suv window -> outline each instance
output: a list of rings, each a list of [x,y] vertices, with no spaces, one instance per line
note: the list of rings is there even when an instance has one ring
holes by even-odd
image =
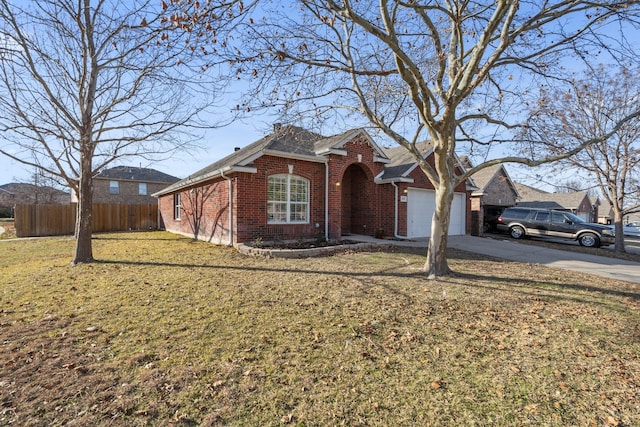
[[[567,218],[562,213],[558,212],[552,212],[552,222],[557,223],[562,223],[566,222]]]
[[[509,217],[507,218],[521,219],[525,219],[528,215],[530,212],[530,210],[524,209],[507,209],[503,212],[502,216]]]
[[[545,222],[549,220],[549,212],[547,211],[536,212],[535,219],[537,221],[543,221]]]

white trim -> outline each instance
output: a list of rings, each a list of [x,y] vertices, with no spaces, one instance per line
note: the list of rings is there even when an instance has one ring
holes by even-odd
[[[275,157],[281,158],[301,160],[319,163],[324,163],[328,160],[324,157],[315,156],[311,155],[306,155],[291,153],[285,153],[280,151],[268,150],[263,150],[261,155],[269,155]],[[256,156],[252,161],[256,159],[262,156]],[[245,164],[244,160],[242,164]]]
[[[329,242],[329,174],[329,164],[327,161],[325,164],[325,240]]]
[[[343,150],[332,148],[328,148],[321,151],[317,151],[316,154],[320,156],[323,156],[329,154],[334,154],[342,156],[347,156],[348,154],[347,150]]]
[[[112,195],[119,195],[120,193],[120,184],[118,180],[111,179],[110,181],[109,179],[109,194]],[[115,186],[113,185],[114,183],[115,185]]]
[[[182,184],[174,188],[168,187],[158,192],[152,194],[153,197],[158,197],[179,191],[183,189],[212,179],[218,177],[223,177],[224,174],[239,172],[253,173],[257,173],[257,167],[239,166],[233,166],[231,167],[227,167],[215,170],[199,177],[198,179],[190,180],[187,177]]]
[[[308,179],[302,176],[290,174],[275,174],[267,176],[267,184],[269,187],[269,182],[271,178],[282,177],[286,179],[286,204],[285,221],[271,220],[269,218],[269,204],[281,204],[285,202],[281,201],[275,201],[269,200],[269,190],[267,190],[267,224],[285,225],[288,224],[310,224],[311,186],[311,181]],[[291,202],[291,182],[294,179],[305,182],[306,186],[306,195],[307,199],[304,203],[306,209],[304,221],[292,221],[291,218],[292,211],[291,209],[292,205],[302,205],[304,202]]]
[[[221,177],[228,182],[228,219],[229,223],[228,227],[229,229],[229,240],[228,245],[233,247],[233,236],[234,232],[233,221],[233,179],[225,176],[221,170]]]
[[[379,184],[383,184],[399,182],[409,183],[413,183],[416,181],[412,178],[403,177],[397,178],[392,178],[382,179],[379,177],[385,173],[383,172],[374,178],[374,183]]]
[[[374,156],[373,159],[374,162],[378,163],[382,163],[387,164],[391,162],[391,160],[385,157],[378,156]]]
[[[182,202],[181,201],[181,192],[177,192],[173,194],[172,202],[173,206],[173,220],[176,221],[181,221]]]
[[[399,222],[399,200],[398,202],[399,194],[399,188],[395,182],[390,182],[394,189],[394,237],[400,239],[407,239],[407,236],[401,236],[398,234]]]
[[[265,153],[261,150],[249,156],[244,158],[240,161],[237,163],[240,165],[245,166],[252,163],[257,159],[261,157]]]

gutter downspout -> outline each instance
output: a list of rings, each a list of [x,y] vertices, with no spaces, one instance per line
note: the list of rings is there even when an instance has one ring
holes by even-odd
[[[401,239],[406,239],[409,237],[405,236],[401,236],[398,234],[399,212],[399,203],[398,199],[399,195],[399,188],[395,182],[391,182],[391,185],[394,187],[395,191],[394,215],[394,238]]]
[[[325,240],[329,242],[329,165],[328,160],[325,163]]]
[[[232,202],[233,198],[233,187],[232,182],[234,181],[230,178],[224,175],[224,171],[220,170],[220,176],[227,181],[228,181],[229,187],[228,191],[229,195],[229,199],[228,203],[229,209],[229,241],[228,246],[233,246],[233,231],[234,233],[233,224],[233,206]]]

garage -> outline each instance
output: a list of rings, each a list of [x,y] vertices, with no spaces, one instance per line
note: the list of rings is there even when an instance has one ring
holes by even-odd
[[[408,189],[407,200],[407,237],[412,238],[429,237],[431,230],[431,221],[435,208],[435,190],[413,189]],[[465,235],[465,195],[461,193],[455,193],[452,205],[449,229],[448,235]]]

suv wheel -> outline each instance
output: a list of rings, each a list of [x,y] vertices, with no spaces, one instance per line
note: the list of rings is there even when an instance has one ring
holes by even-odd
[[[595,234],[589,233],[585,233],[580,236],[578,240],[581,246],[590,247],[598,247],[600,244],[599,238]]]
[[[512,238],[517,239],[523,238],[525,234],[525,232],[523,228],[519,226],[514,226],[510,228],[510,234]]]

